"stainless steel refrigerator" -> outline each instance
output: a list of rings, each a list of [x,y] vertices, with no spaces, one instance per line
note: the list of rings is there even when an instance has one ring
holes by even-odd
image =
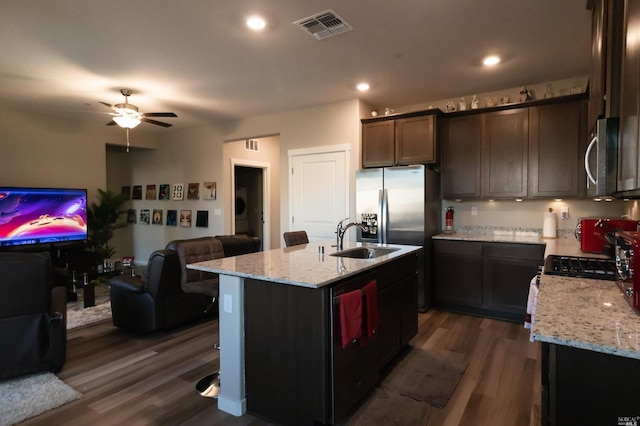
[[[433,279],[432,264],[432,236],[440,232],[440,189],[439,173],[423,165],[415,166],[393,167],[357,170],[356,175],[356,220],[366,225],[367,231],[363,231],[358,227],[358,241],[422,246],[418,275],[418,308],[422,313],[431,306],[431,284]]]

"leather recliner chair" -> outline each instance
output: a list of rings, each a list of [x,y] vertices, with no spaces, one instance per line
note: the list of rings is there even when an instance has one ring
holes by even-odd
[[[157,250],[150,255],[144,279],[138,276],[120,275],[109,280],[113,324],[118,327],[135,332],[151,332],[183,324],[202,317],[204,311],[210,302],[209,298],[200,294],[184,292],[181,287],[181,265],[177,254],[170,250]]]
[[[46,253],[0,253],[0,379],[12,377],[40,371],[50,371],[56,373],[62,369],[66,358],[66,289],[62,287],[52,287],[52,270],[50,256]]]

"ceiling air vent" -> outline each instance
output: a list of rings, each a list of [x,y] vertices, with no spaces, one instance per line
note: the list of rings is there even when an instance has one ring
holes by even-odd
[[[331,9],[317,14],[294,22],[294,24],[298,26],[303,30],[315,38],[319,40],[325,39],[339,34],[345,32],[352,30],[352,27],[341,18],[334,13]]]

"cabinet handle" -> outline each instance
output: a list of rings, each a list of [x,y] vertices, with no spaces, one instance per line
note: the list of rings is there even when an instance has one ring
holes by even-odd
[[[597,145],[598,141],[598,139],[597,135],[593,137],[593,138],[589,144],[585,154],[584,165],[585,163],[585,170],[589,179],[594,185],[598,183],[597,182],[592,173],[590,169],[589,160],[590,154],[593,147]]]

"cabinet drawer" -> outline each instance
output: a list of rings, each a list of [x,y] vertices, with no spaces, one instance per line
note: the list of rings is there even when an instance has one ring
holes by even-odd
[[[440,254],[452,254],[464,256],[482,256],[482,243],[478,242],[443,240],[434,240],[435,251]]]
[[[527,244],[505,243],[490,243],[485,245],[484,249],[484,253],[486,256],[510,259],[540,261],[540,265],[542,263],[544,255],[544,246],[539,244]]]

